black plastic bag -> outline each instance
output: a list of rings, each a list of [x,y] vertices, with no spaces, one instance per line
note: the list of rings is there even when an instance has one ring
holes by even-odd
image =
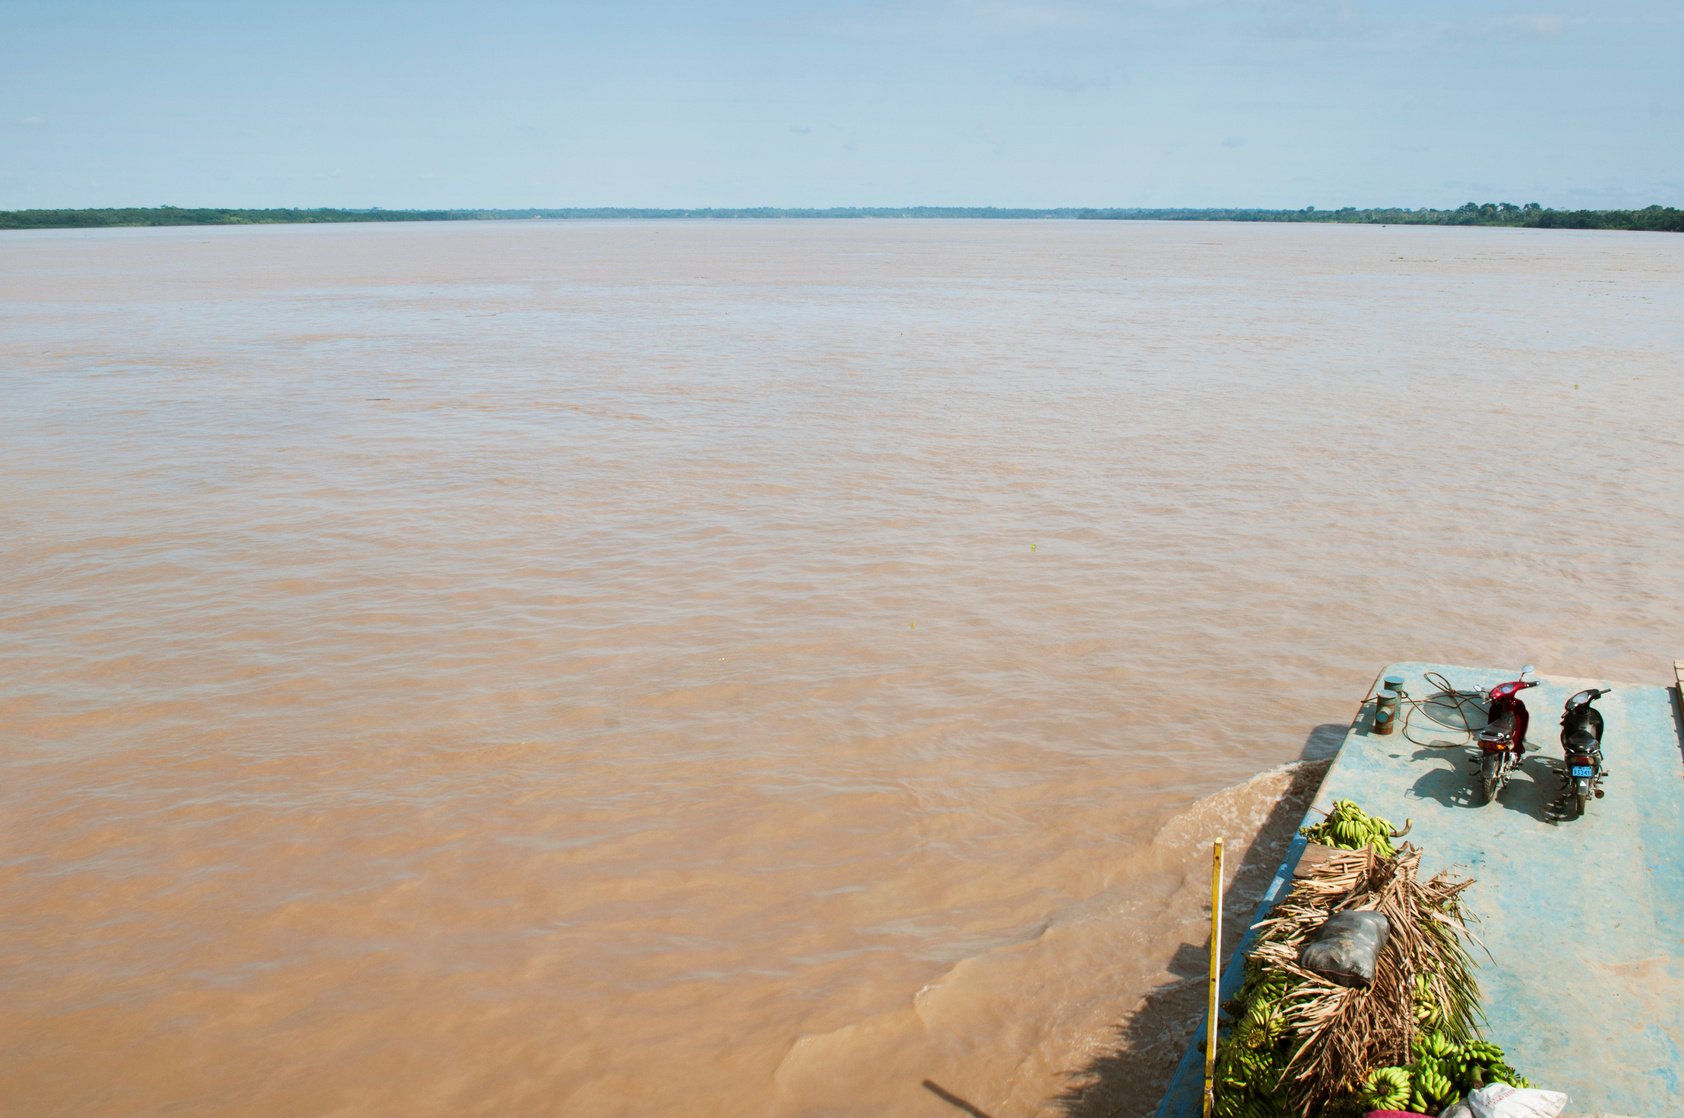
[[[1301,952],[1299,961],[1305,968],[1346,987],[1366,987],[1372,983],[1378,957],[1389,935],[1389,924],[1385,915],[1372,911],[1346,911],[1331,916]]]

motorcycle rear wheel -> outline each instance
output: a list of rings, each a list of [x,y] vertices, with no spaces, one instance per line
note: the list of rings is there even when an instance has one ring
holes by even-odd
[[[1575,817],[1582,817],[1585,813],[1588,801],[1587,795],[1583,792],[1576,792],[1573,798],[1575,807]]]
[[[1481,785],[1483,796],[1483,803],[1488,804],[1495,802],[1498,790],[1500,786],[1496,764],[1488,760],[1483,764],[1481,774]]]

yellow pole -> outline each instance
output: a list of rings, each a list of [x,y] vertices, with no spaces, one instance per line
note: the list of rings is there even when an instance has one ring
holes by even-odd
[[[1217,1052],[1217,1020],[1221,957],[1222,872],[1223,866],[1222,840],[1217,838],[1213,846],[1213,865],[1210,948],[1205,1056],[1204,1118],[1211,1118],[1215,1102],[1214,1085],[1214,1068]]]

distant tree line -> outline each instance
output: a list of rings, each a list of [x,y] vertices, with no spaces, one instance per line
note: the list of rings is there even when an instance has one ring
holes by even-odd
[[[150,208],[43,209],[0,212],[0,229],[154,226],[184,226],[450,220],[461,216],[449,211],[392,210],[299,209],[295,208],[269,209],[186,208],[171,206]]]
[[[1241,208],[1021,208],[932,206],[797,208],[612,208],[423,210],[353,209],[256,209],[160,207],[0,211],[0,229],[148,226],[189,226],[303,223],[541,219],[550,220],[850,218],[857,219],[931,218],[1094,220],[1159,220],[1505,226],[1539,228],[1609,229],[1684,232],[1684,210],[1656,205],[1637,210],[1552,210],[1535,203],[1468,203],[1454,209],[1361,208],[1280,210]]]
[[[1243,209],[1105,210],[1080,211],[1079,216],[1092,218],[1346,223],[1599,229],[1684,232],[1684,210],[1656,205],[1637,210],[1550,210],[1534,202],[1518,206],[1511,203],[1468,203],[1454,209],[1361,208],[1281,210]]]

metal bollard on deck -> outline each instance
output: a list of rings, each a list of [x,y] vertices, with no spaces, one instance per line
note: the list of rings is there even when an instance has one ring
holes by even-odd
[[[1390,735],[1395,728],[1399,704],[1399,692],[1388,687],[1378,691],[1374,721],[1374,733],[1384,735]]]

